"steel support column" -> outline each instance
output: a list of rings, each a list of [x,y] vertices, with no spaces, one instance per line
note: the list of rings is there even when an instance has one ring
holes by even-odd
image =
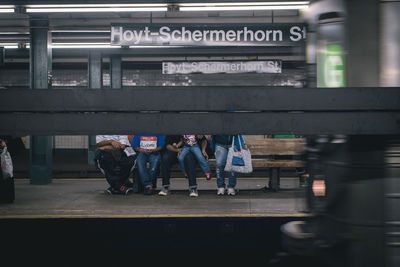
[[[88,84],[89,88],[97,89],[101,89],[102,87],[102,56],[101,52],[97,51],[90,51],[88,57]],[[96,146],[96,139],[94,135],[90,135],[89,137],[88,135],[88,164],[93,165],[94,163],[95,152]]]
[[[51,74],[51,49],[50,45],[51,39],[51,35],[48,29],[49,25],[47,16],[32,16],[30,19],[30,85],[31,89],[47,89],[49,86],[49,78]],[[31,163],[30,174],[30,180],[31,184],[46,184],[51,183],[52,175],[52,158],[53,138],[50,136],[31,136],[30,151],[30,159]]]
[[[114,89],[122,88],[122,75],[121,56],[119,55],[112,55],[110,58],[110,74],[111,88]]]

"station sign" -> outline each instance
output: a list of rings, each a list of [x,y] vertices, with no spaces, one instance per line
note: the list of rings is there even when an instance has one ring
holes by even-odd
[[[321,72],[320,79],[320,87],[345,87],[345,63],[344,54],[343,50],[341,46],[337,44],[331,44],[327,45],[325,53],[322,55],[321,60],[320,68]]]
[[[249,73],[282,73],[282,62],[279,60],[270,60],[268,61],[206,61],[198,62],[200,61],[192,62],[183,61],[165,62],[162,63],[162,74],[190,74],[194,73],[209,74],[226,73],[226,74]]]
[[[304,45],[306,37],[306,25],[301,23],[295,24],[217,24],[201,24],[197,25],[177,24],[144,24],[112,24],[111,29],[110,44],[114,46],[297,46]]]
[[[346,67],[345,56],[345,29],[344,18],[340,17],[335,17],[337,18],[327,20],[323,19],[320,20],[317,29],[317,51],[316,55],[317,63],[317,87],[327,88],[346,87],[346,73],[345,65]]]

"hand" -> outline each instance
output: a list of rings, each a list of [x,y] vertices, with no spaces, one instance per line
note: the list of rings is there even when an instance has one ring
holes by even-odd
[[[119,143],[120,145],[120,149],[123,150],[126,148],[126,145],[121,143]]]
[[[113,149],[120,149],[120,145],[122,144],[116,141],[111,141],[111,146],[112,144]]]
[[[202,153],[208,163],[209,158],[207,153],[205,152],[207,151],[202,151]]]
[[[141,149],[141,152],[147,155],[151,153],[151,150],[147,149]]]

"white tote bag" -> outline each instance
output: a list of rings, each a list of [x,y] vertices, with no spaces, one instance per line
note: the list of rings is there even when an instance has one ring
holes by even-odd
[[[1,155],[1,169],[3,177],[3,179],[10,178],[14,177],[13,176],[13,167],[12,160],[10,154],[7,149],[7,147],[5,147],[2,152]]]
[[[232,141],[232,146],[229,148],[225,168],[224,170],[227,172],[247,173],[251,173],[253,170],[250,150],[247,148],[242,147],[242,145],[239,137],[239,143],[240,151],[236,150],[234,142],[235,138],[235,136]]]

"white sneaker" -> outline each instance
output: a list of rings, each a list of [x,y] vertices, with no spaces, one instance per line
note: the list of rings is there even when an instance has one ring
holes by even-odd
[[[198,193],[197,189],[193,188],[194,189],[190,189],[190,193],[189,196],[192,197],[198,197]]]
[[[166,196],[170,194],[169,188],[163,187],[165,188],[161,188],[163,189],[157,194],[161,196]]]
[[[232,196],[236,195],[236,192],[234,188],[228,188],[228,190],[227,194]]]
[[[217,195],[224,195],[225,193],[225,188],[221,187],[222,188],[218,188],[217,191]]]

